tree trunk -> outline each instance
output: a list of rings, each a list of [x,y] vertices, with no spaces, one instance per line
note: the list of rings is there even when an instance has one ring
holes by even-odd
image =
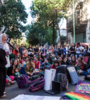
[[[53,42],[53,46],[55,46],[55,35],[54,26],[55,28],[54,19],[53,21],[53,38],[52,36]]]

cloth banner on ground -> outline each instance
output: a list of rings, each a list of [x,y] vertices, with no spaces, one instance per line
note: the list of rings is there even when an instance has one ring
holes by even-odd
[[[67,92],[69,93],[64,93],[62,94],[62,98],[66,99],[67,100],[90,100],[90,96],[86,96],[86,95],[74,92]]]
[[[88,83],[80,81],[77,83],[76,90],[76,92],[82,93],[86,93],[90,94],[90,83],[88,81]]]
[[[53,82],[55,77],[56,71],[55,69],[49,69],[51,70],[45,69],[45,73],[44,78],[45,79],[44,90],[51,90],[52,88],[52,80]]]
[[[60,100],[60,97],[47,96],[39,96],[31,95],[27,95],[21,94],[23,95],[18,95],[18,96],[10,100]]]

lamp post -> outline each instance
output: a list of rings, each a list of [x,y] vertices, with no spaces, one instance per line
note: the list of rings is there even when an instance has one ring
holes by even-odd
[[[75,10],[74,5],[74,0],[72,0],[73,8],[73,30],[74,42],[75,44],[75,16],[74,13],[75,12],[74,8]]]

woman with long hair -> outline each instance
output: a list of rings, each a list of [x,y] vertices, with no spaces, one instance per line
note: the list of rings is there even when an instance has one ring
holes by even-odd
[[[33,57],[33,49],[31,44],[30,43],[28,50],[28,56]]]
[[[59,66],[59,63],[57,59],[56,62],[55,60],[53,65],[51,65],[51,69],[56,69],[57,66]]]
[[[59,65],[60,67],[63,63],[64,64],[62,57],[59,57],[58,59]]]
[[[44,63],[44,58],[41,51],[40,53],[39,51],[38,58],[38,59],[41,63],[41,65],[43,61]]]
[[[71,58],[70,64],[71,66],[75,66],[76,62],[76,58],[74,54]]]
[[[14,75],[15,71],[14,73],[15,68],[18,68],[18,60],[16,58],[13,62],[13,63],[7,70],[7,72],[8,76],[13,75]]]

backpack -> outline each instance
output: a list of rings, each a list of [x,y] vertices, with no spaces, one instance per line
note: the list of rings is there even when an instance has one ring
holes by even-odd
[[[67,75],[67,66],[66,65],[62,65],[57,67],[56,68],[56,73],[62,73]]]
[[[61,84],[62,90],[67,90],[68,83],[67,76],[66,75],[61,73],[57,73],[55,77],[55,81],[58,82],[62,83]]]
[[[29,87],[27,91],[25,92],[26,94],[29,90],[33,92],[36,91],[37,91],[44,87],[44,83],[45,81],[44,77],[40,77],[42,78],[38,78],[33,81],[29,82],[32,83]]]
[[[25,88],[29,86],[30,82],[27,75],[22,75],[21,77],[17,79],[17,83],[19,88]]]
[[[44,83],[45,81],[43,77],[39,78],[38,78],[35,83],[30,86],[29,88],[30,92],[31,90],[32,92],[37,91],[43,88],[44,87]]]

